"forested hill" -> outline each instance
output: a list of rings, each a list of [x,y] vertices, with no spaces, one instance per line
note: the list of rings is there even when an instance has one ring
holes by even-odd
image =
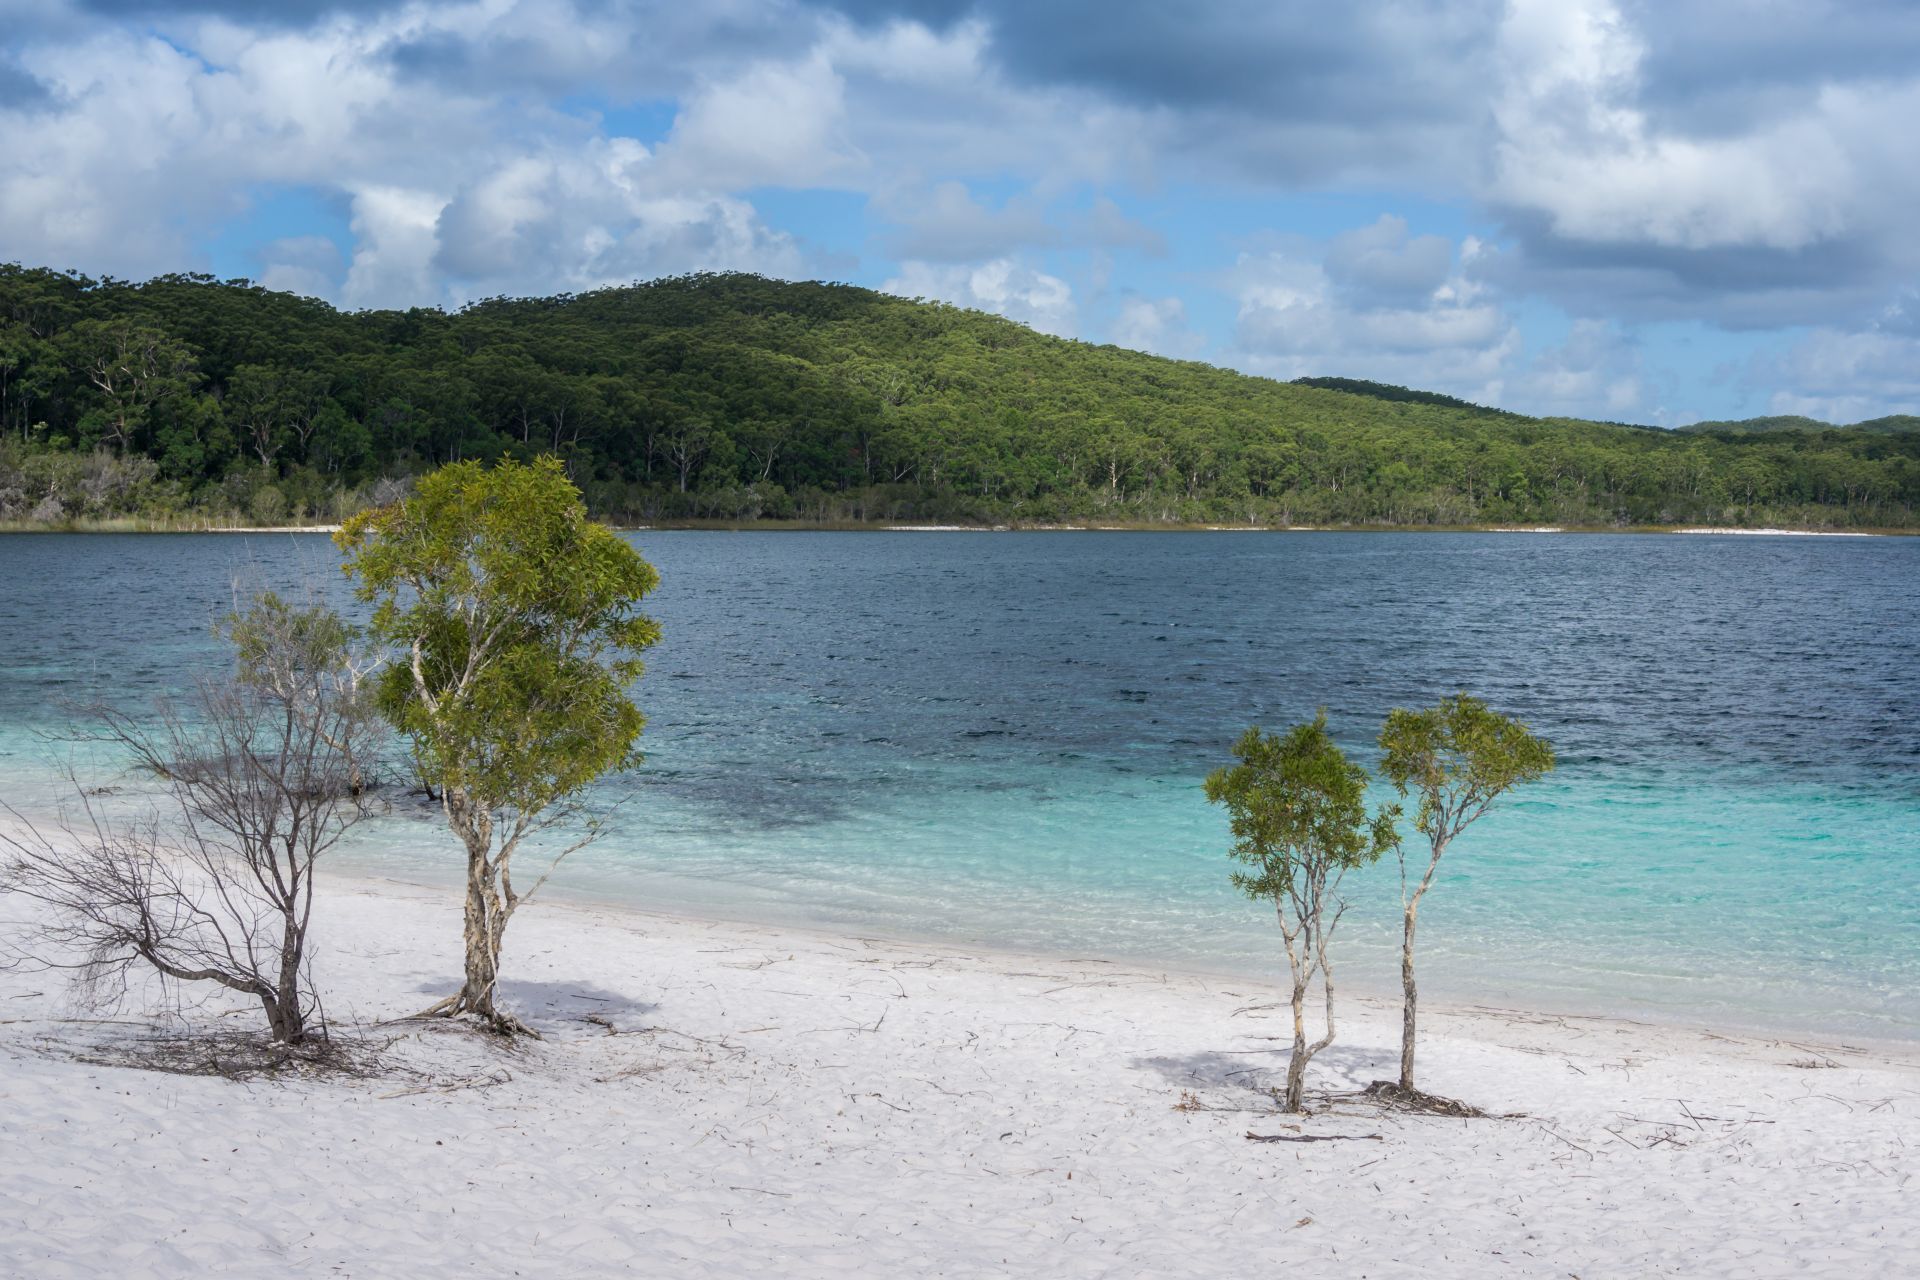
[[[1681,432],[1704,433],[1747,434],[1778,431],[1826,431],[1845,430],[1890,433],[1920,432],[1920,416],[1900,414],[1857,422],[1846,426],[1797,415],[1780,415],[1728,421],[1704,421],[1677,428]]]
[[[1478,414],[1514,418],[1524,416],[1495,408],[1480,405],[1452,396],[1366,380],[1327,376],[1294,378],[1293,385],[1308,386],[1366,396],[1390,401],[1427,404],[1452,408]]]
[[[566,457],[596,512],[620,520],[972,521],[1454,525],[1516,522],[1597,525],[1692,522],[1866,526],[1920,525],[1920,431],[1707,431],[1692,435],[1588,422],[1531,419],[1375,383],[1292,384],[1042,335],[999,317],[842,286],[709,274],[550,299],[493,299],[452,314],[431,310],[343,313],[319,302],[207,277],[173,276],[136,284],[0,266],[0,521],[52,523],[135,514],[151,519],[324,520],[398,492],[408,476],[452,459],[554,451]]]

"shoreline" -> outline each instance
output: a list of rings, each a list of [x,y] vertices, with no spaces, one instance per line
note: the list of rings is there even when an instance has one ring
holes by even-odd
[[[1197,982],[1240,982],[1281,989],[1287,977],[1277,935],[1270,968],[1255,972],[1199,962],[1184,963],[1096,950],[1048,951],[982,938],[949,937],[888,930],[853,931],[827,923],[813,923],[679,903],[656,906],[574,890],[552,883],[526,908],[531,914],[549,910],[651,922],[655,925],[796,935],[824,945],[857,942],[1028,965],[1091,964]],[[1920,1034],[1905,1038],[1829,1028],[1785,1026],[1732,1018],[1715,1020],[1694,1013],[1631,1005],[1624,1007],[1570,1007],[1547,1001],[1522,999],[1504,1003],[1434,995],[1439,979],[1423,979],[1420,1011],[1463,1017],[1486,1015],[1573,1020],[1653,1030],[1665,1033],[1754,1042],[1787,1042],[1900,1057],[1920,1068]],[[457,873],[440,884],[357,868],[322,871],[322,878],[348,890],[376,893],[387,890],[457,899],[460,889]],[[1402,995],[1396,985],[1342,975],[1335,983],[1340,999],[1399,1010]]]
[[[811,918],[806,901],[774,897],[723,902],[664,893],[657,896],[625,895],[588,884],[570,884],[564,874],[545,885],[526,913],[587,913],[674,926],[792,933],[821,943],[867,941],[890,946],[987,956],[1018,963],[1083,963],[1121,967],[1199,981],[1284,983],[1287,969],[1276,937],[1253,969],[1238,957],[1131,952],[1091,946],[1055,949],[995,937],[958,920],[948,932],[918,931]],[[1911,1056],[1920,1064],[1920,1024],[1901,1032],[1864,1025],[1821,1025],[1774,1014],[1769,1007],[1729,1007],[1719,1010],[1609,996],[1600,990],[1529,984],[1522,972],[1482,970],[1478,980],[1430,975],[1422,979],[1422,1007],[1608,1022],[1686,1034],[1756,1040],[1794,1040]],[[460,898],[462,870],[453,856],[396,867],[340,849],[319,872],[320,881],[353,892],[392,892],[452,903]],[[1392,973],[1358,971],[1350,949],[1336,983],[1341,996],[1399,1008],[1397,930],[1389,940],[1394,958]],[[0,832],[18,835],[23,820],[48,833],[59,830],[59,813],[34,806],[0,813]],[[675,883],[705,885],[716,883],[696,877]]]
[[[231,1055],[260,1012],[219,996],[79,1018],[49,973],[0,968],[1,1273],[158,1277],[276,1270],[419,1280],[474,1274],[729,1276],[1238,1274],[1292,1264],[1308,1273],[1388,1276],[1893,1274],[1920,1246],[1920,1221],[1906,1209],[1920,1135],[1920,1055],[1515,1011],[1425,1007],[1419,1084],[1493,1113],[1473,1120],[1394,1112],[1359,1093],[1398,1066],[1398,1005],[1343,999],[1339,1039],[1308,1069],[1308,1114],[1276,1111],[1289,1038],[1284,993],[1269,983],[1053,957],[1019,957],[539,903],[507,931],[502,999],[545,1038],[507,1043],[456,1024],[407,1018],[459,979],[460,901],[433,889],[323,877],[316,909],[316,977],[332,1017],[372,1058],[361,1072],[230,1077],[179,1067],[182,1044]]]

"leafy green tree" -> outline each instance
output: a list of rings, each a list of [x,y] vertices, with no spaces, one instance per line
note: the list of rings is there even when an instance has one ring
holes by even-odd
[[[637,608],[659,580],[655,571],[627,542],[591,520],[559,460],[545,456],[527,465],[507,460],[489,469],[471,461],[450,465],[421,479],[410,498],[350,517],[336,536],[361,599],[375,604],[371,632],[396,652],[378,679],[376,696],[387,717],[410,740],[421,777],[437,784],[445,817],[466,850],[465,979],[462,989],[427,1012],[452,1016],[471,1013],[504,1033],[528,1029],[496,1005],[503,932],[516,909],[546,878],[522,893],[512,878],[512,861],[527,839],[577,814],[574,800],[596,777],[633,766],[644,718],[627,693],[643,669],[638,653],[658,640],[658,626]],[[554,863],[593,837],[592,823],[585,837],[562,850]]]
[[[1296,725],[1279,738],[1250,727],[1232,749],[1239,764],[1218,769],[1205,780],[1207,798],[1227,808],[1234,842],[1229,854],[1252,869],[1232,873],[1233,883],[1252,899],[1273,904],[1290,967],[1293,1041],[1283,1100],[1287,1111],[1301,1111],[1306,1066],[1334,1037],[1334,990],[1330,943],[1345,906],[1338,889],[1347,871],[1376,862],[1394,842],[1394,810],[1386,809],[1369,816],[1365,806],[1366,773],[1331,740],[1324,710],[1313,721]],[[1305,1002],[1317,975],[1324,995],[1324,1034],[1309,1043]]]
[[[1404,849],[1398,851],[1403,904],[1403,1025],[1399,1087],[1414,1092],[1417,996],[1414,969],[1414,947],[1419,906],[1450,843],[1516,785],[1538,780],[1555,766],[1551,746],[1514,719],[1493,710],[1478,699],[1461,692],[1423,710],[1392,709],[1380,733],[1380,771],[1402,797],[1418,797],[1415,828],[1428,841],[1429,859],[1420,880],[1409,889]]]
[[[67,347],[97,398],[98,407],[87,419],[101,440],[122,453],[134,447],[154,408],[168,399],[188,393],[199,379],[191,350],[157,325],[131,319],[117,319],[109,321],[83,320],[67,334]]]

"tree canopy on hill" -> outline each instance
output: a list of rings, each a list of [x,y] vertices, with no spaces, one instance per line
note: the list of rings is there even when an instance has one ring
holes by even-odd
[[[1693,522],[1913,525],[1920,496],[1920,432],[1673,433],[1580,421],[1529,419],[1408,391],[1403,398],[1293,384],[1042,335],[1000,317],[843,285],[780,282],[749,275],[697,275],[555,298],[491,298],[450,314],[431,309],[352,312],[242,282],[173,274],[139,284],[0,265],[0,519],[46,522],[137,513],[152,517],[337,518],[398,491],[395,482],[453,460],[560,454],[596,514],[620,520],[745,519],[1451,525],[1516,521],[1616,525]]]
[[[1504,417],[1521,417],[1508,411],[1480,405],[1452,396],[1367,380],[1328,376],[1294,378],[1293,385],[1308,386],[1391,401],[1437,405],[1485,415]]]
[[[1920,431],[1920,416],[1901,414],[1866,420],[1844,426],[1800,415],[1777,415],[1738,420],[1713,420],[1694,423],[1675,429],[1689,433],[1748,434],[1785,431],[1817,432],[1848,431],[1895,433]]]

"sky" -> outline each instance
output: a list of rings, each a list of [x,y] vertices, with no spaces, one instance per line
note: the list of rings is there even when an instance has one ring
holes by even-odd
[[[247,278],[351,308],[460,305],[483,296],[553,294],[707,269],[838,280],[998,312],[1048,332],[1282,377],[1337,374],[1431,389],[1525,412],[1656,423],[1795,412],[1842,422],[1920,407],[1920,6],[1915,0],[1356,0],[1339,6],[1271,0],[476,0],[279,0],[0,0],[0,260],[137,279],[180,270]]]

